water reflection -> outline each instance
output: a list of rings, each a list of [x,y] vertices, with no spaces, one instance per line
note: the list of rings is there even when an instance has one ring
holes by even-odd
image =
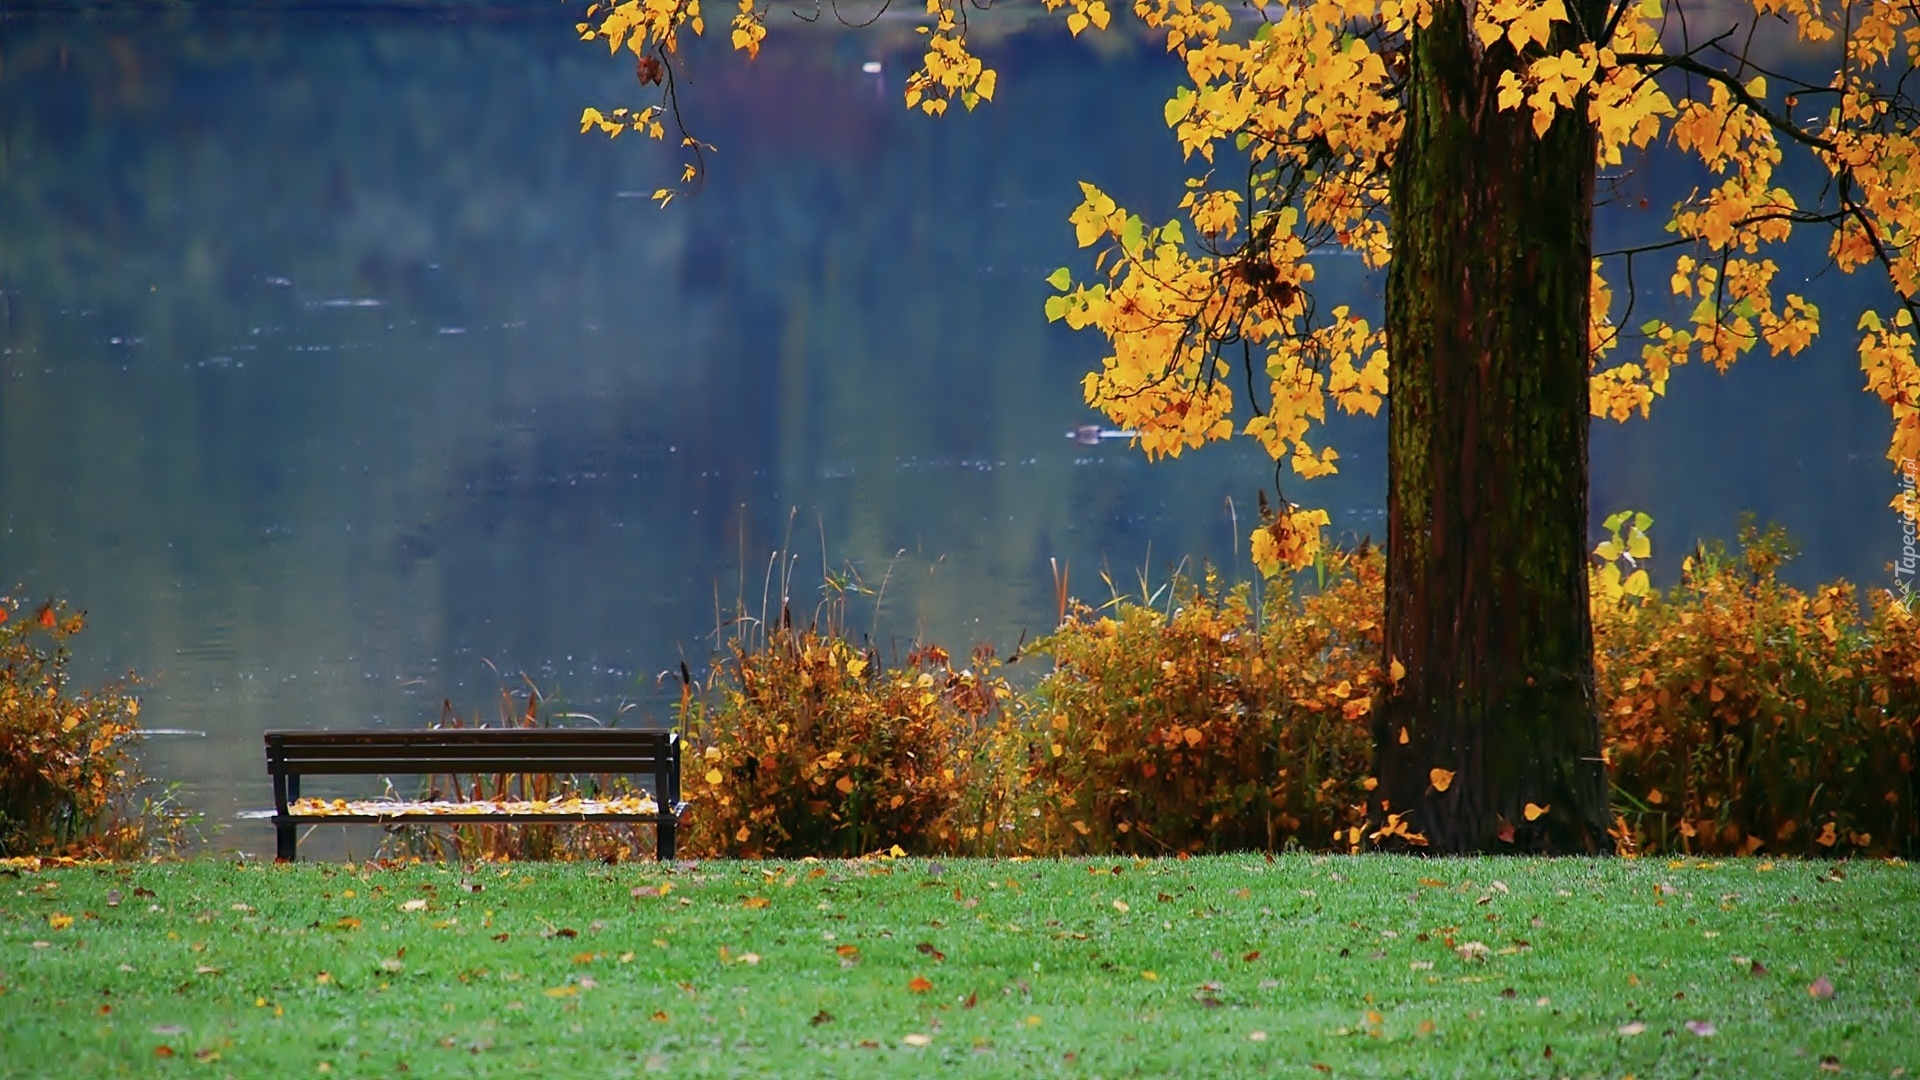
[[[1030,33],[995,43],[1001,99],[977,114],[928,123],[896,105],[913,38],[904,28],[775,34],[758,65],[695,54],[689,120],[719,148],[702,191],[661,213],[643,198],[672,168],[654,147],[576,136],[579,107],[621,101],[632,75],[574,41],[565,15],[542,4],[488,9],[0,12],[0,578],[90,608],[89,664],[154,675],[147,719],[211,737],[155,741],[149,758],[219,820],[267,800],[257,732],[267,727],[422,723],[448,698],[470,716],[523,674],[582,713],[663,722],[654,673],[708,655],[718,607],[759,606],[773,547],[797,552],[795,607],[816,603],[819,565],[852,562],[886,597],[858,613],[882,644],[930,634],[956,648],[1042,630],[1052,618],[1049,558],[1066,559],[1083,596],[1189,556],[1243,572],[1246,512],[1271,463],[1233,446],[1150,467],[1082,406],[1077,388],[1099,345],[1042,320],[1046,273],[1075,257],[1065,219],[1087,177],[1149,213],[1168,213],[1182,170],[1159,116],[1174,69],[1154,48]],[[1805,575],[1878,580],[1897,547],[1881,407],[1866,398],[1842,340],[1795,364],[1749,362],[1726,380],[1684,370],[1651,424],[1595,431],[1595,511],[1636,504],[1656,515],[1656,540],[1728,534],[1741,507],[1783,520],[1806,542]],[[1377,423],[1336,421],[1343,475],[1290,493],[1332,507],[1338,529],[1380,535],[1384,438]],[[1323,275],[1365,309],[1378,298],[1352,261],[1329,260]]]

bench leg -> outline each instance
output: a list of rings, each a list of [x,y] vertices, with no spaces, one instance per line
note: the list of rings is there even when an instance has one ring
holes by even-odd
[[[657,826],[657,860],[664,863],[675,859],[677,819],[670,812],[661,817]]]
[[[277,840],[277,861],[296,862],[296,849],[297,845],[296,826],[292,823],[281,823],[276,826]]]

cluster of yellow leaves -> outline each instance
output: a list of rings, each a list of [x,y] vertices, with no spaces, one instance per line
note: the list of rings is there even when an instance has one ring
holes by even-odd
[[[1920,56],[1920,26],[1911,7],[1876,4],[1848,12],[1846,20],[1818,0],[1753,0],[1757,13],[1785,18],[1804,42],[1824,42],[1846,27],[1845,61],[1832,79],[1824,115],[1806,116],[1798,96],[1772,94],[1766,77],[1708,80],[1704,95],[1683,98],[1670,109],[1672,143],[1697,158],[1718,181],[1678,203],[1668,230],[1708,253],[1676,257],[1671,291],[1695,302],[1683,320],[1653,319],[1640,328],[1646,339],[1638,364],[1625,364],[1594,375],[1593,413],[1623,419],[1635,410],[1645,415],[1653,397],[1663,394],[1669,370],[1696,356],[1722,369],[1764,341],[1774,354],[1799,355],[1818,333],[1819,311],[1803,297],[1789,294],[1777,304],[1770,288],[1778,269],[1771,259],[1755,258],[1761,244],[1786,242],[1798,220],[1811,220],[1789,191],[1773,182],[1786,145],[1801,143],[1833,175],[1824,198],[1845,198],[1831,225],[1830,257],[1846,273],[1874,264],[1884,269],[1903,306],[1893,329],[1872,311],[1860,321],[1859,353],[1868,388],[1891,406],[1896,426],[1888,458],[1900,464],[1920,453],[1920,426],[1911,409],[1918,389],[1911,362],[1910,307],[1920,295],[1920,257],[1913,240],[1920,235],[1920,153],[1911,122],[1894,119],[1895,82]],[[1657,44],[1643,27],[1623,26],[1620,50],[1653,53]],[[1635,70],[1636,86],[1654,86],[1654,80]],[[1636,17],[1656,14],[1653,0],[1635,13]]]
[[[1070,9],[1065,19],[1071,35],[1077,36],[1090,27],[1100,30],[1106,30],[1111,16],[1104,0],[1042,0],[1048,11],[1055,11],[1065,6]]]
[[[1504,38],[1515,54],[1523,53],[1530,45],[1547,46],[1554,23],[1568,23],[1568,15],[1561,0],[1489,0],[1471,5],[1472,31],[1483,50]]]
[[[1608,517],[1603,524],[1611,536],[1595,547],[1594,554],[1601,562],[1590,575],[1590,603],[1596,614],[1607,608],[1616,607],[1627,597],[1646,597],[1652,589],[1647,571],[1638,564],[1651,555],[1650,539],[1646,531],[1652,523],[1651,516],[1641,512],[1619,511]],[[1623,558],[1631,569],[1623,576],[1619,563]]]
[[[946,110],[949,101],[957,96],[969,111],[983,101],[992,101],[997,83],[997,74],[969,50],[962,22],[962,0],[926,0],[926,13],[934,19],[932,27],[918,26],[915,31],[928,37],[920,68],[909,75],[905,84],[905,101],[908,108],[919,108],[929,116],[938,116]],[[1101,6],[1102,20],[1106,14]]]
[[[58,602],[43,603],[32,618],[16,618],[19,601],[0,596],[0,853],[15,855],[63,853],[115,857],[142,854],[151,829],[166,822],[144,819],[133,799],[141,778],[129,741],[138,728],[139,703],[126,683],[112,683],[99,689],[75,693],[68,687],[68,641],[84,629],[84,619]]]
[[[1913,462],[1920,461],[1920,365],[1915,362],[1916,337],[1913,316],[1903,308],[1895,312],[1890,324],[1875,311],[1864,312],[1860,319],[1862,367],[1867,376],[1867,388],[1890,406],[1895,424],[1891,447],[1887,456],[1904,470],[1911,471]],[[1894,506],[1911,518],[1920,519],[1920,508],[1907,501],[1896,499]]]

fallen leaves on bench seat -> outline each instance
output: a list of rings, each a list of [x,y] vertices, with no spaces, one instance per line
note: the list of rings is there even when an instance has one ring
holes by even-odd
[[[387,799],[363,800],[304,798],[294,801],[289,808],[292,815],[302,817],[438,817],[455,817],[488,814],[576,814],[588,816],[626,814],[656,814],[659,804],[650,796],[639,795],[607,799],[571,797],[549,800],[404,801]]]

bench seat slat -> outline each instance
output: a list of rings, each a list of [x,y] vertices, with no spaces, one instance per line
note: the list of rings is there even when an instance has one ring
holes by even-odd
[[[386,756],[377,758],[313,759],[286,762],[283,771],[288,774],[315,775],[371,775],[389,773],[416,775],[442,773],[475,774],[518,774],[539,773],[562,774],[614,774],[651,773],[658,765],[658,759],[635,759],[523,756],[525,755],[462,758]]]
[[[502,745],[540,744],[557,746],[586,744],[627,745],[658,745],[666,741],[669,732],[642,729],[500,728],[481,729],[410,729],[346,731],[284,730],[267,733],[289,748],[349,746],[414,746],[428,744],[457,745]]]
[[[369,823],[459,824],[476,823],[573,823],[585,824],[626,822],[653,823],[680,816],[689,805],[683,802],[670,814],[655,812],[590,813],[530,812],[493,812],[477,814],[454,814],[399,810],[390,813],[342,814],[315,815],[305,814],[274,815],[270,820],[276,823],[312,824]]]

